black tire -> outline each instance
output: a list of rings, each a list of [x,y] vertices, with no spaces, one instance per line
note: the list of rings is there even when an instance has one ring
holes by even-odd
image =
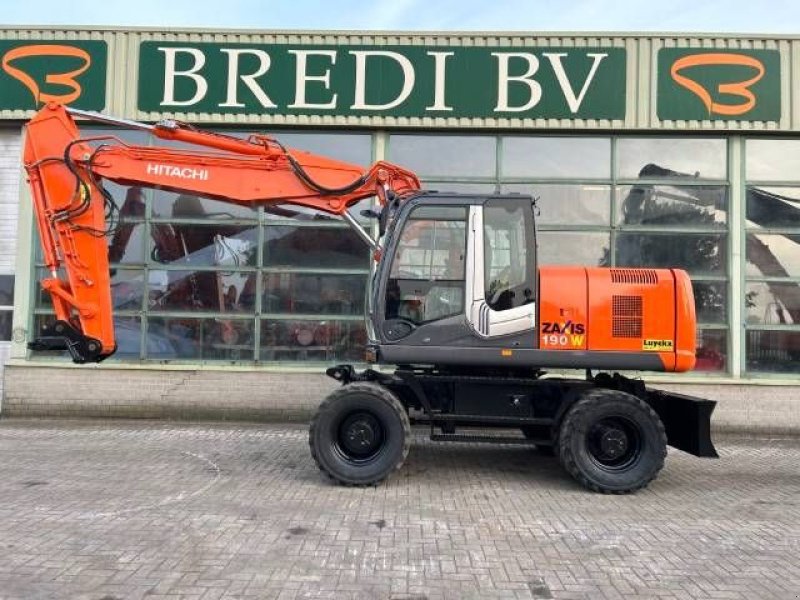
[[[309,432],[309,443],[312,456],[319,468],[337,483],[352,486],[366,486],[378,484],[401,467],[408,453],[410,444],[410,424],[407,412],[395,394],[385,388],[373,383],[353,383],[339,388],[325,399],[312,419]]]
[[[665,463],[667,438],[663,424],[651,407],[639,398],[623,392],[612,390],[591,390],[572,406],[561,424],[558,442],[558,453],[561,464],[581,484],[592,491],[610,494],[626,494],[645,488],[657,475]]]
[[[555,445],[547,444],[535,444],[531,446],[539,455],[543,456],[552,457],[556,456],[556,450]],[[523,435],[526,439],[534,439],[541,438],[541,430],[530,426],[524,426],[520,429]]]

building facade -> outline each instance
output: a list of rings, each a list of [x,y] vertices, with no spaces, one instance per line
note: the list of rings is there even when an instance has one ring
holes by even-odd
[[[25,345],[53,311],[35,284],[43,268],[20,158],[22,126],[41,101],[55,100],[80,108],[150,122],[169,117],[226,133],[269,132],[289,146],[364,165],[383,158],[415,170],[428,188],[451,191],[528,193],[537,198],[539,264],[681,267],[692,275],[698,316],[698,368],[693,374],[655,379],[721,400],[720,422],[782,429],[800,426],[800,399],[792,401],[800,362],[800,37],[579,34],[458,34],[37,29],[0,30],[0,343],[5,361],[4,414],[133,414],[302,415],[330,386],[322,373],[330,363],[361,360],[366,337],[362,317],[370,260],[364,244],[340,222],[288,206],[239,207],[205,198],[109,184],[121,212],[115,234],[108,237],[119,352],[101,366],[73,368],[66,357],[31,353]],[[141,131],[111,129],[87,123],[86,135],[113,135],[130,144],[159,145]]]

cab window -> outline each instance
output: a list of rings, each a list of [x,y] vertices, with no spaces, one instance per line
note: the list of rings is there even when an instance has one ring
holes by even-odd
[[[488,201],[484,207],[483,215],[484,225],[484,259],[485,299],[490,308],[496,311],[507,310],[534,302],[535,285],[535,271],[532,209],[529,201],[521,200],[498,199]]]
[[[406,221],[393,260],[386,290],[386,319],[404,319],[419,325],[428,322],[464,313],[464,293],[467,207],[425,206],[415,209]]]

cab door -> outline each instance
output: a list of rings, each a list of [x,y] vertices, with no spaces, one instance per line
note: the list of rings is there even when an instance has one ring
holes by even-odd
[[[472,206],[470,217],[470,243],[468,255],[469,273],[467,287],[470,292],[468,319],[475,333],[484,340],[530,332],[535,346],[536,306],[536,252],[533,207],[530,198],[497,197],[488,199],[482,206]]]

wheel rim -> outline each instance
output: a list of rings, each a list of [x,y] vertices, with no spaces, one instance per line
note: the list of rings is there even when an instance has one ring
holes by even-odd
[[[382,452],[385,447],[387,436],[386,430],[375,415],[367,411],[356,411],[345,415],[339,423],[334,440],[334,450],[342,460],[354,465],[362,465],[376,459]]]
[[[587,448],[594,463],[604,471],[617,472],[626,470],[636,463],[641,453],[643,436],[639,427],[630,419],[620,416],[609,416],[595,422],[588,430],[586,436]]]

